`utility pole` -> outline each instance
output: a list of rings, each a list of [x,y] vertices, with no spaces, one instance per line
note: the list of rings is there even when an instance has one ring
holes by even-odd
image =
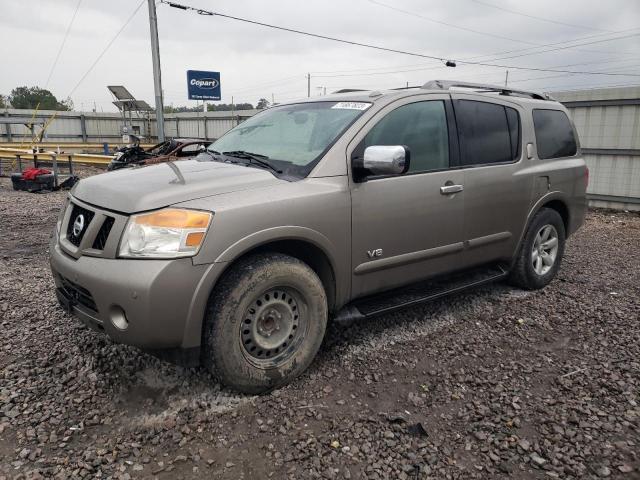
[[[165,141],[164,126],[163,103],[162,91],[161,74],[157,20],[155,0],[148,0],[148,4],[150,28],[154,84],[156,115],[157,134],[159,143]]]
[[[508,85],[508,78],[509,72],[510,71],[506,70],[505,81],[505,89]]]
[[[235,114],[235,109],[234,96],[232,96],[231,99],[231,109],[232,123],[233,125]]]
[[[310,85],[311,77],[309,72],[307,75],[307,89],[308,97],[310,97],[310,90],[311,83]]]

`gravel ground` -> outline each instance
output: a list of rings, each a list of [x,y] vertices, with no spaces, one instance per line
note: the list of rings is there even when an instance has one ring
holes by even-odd
[[[591,211],[584,227],[570,240],[559,278],[543,291],[525,292],[500,284],[345,328],[332,325],[318,357],[307,373],[292,385],[261,397],[239,396],[218,386],[202,369],[187,369],[168,364],[128,346],[117,345],[82,326],[57,307],[47,261],[47,241],[65,193],[39,195],[12,191],[6,178],[0,180],[0,478],[219,478],[226,479],[289,478],[453,479],[460,478],[640,478],[640,215]]]

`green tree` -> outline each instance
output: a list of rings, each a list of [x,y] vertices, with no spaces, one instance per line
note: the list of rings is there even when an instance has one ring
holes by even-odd
[[[261,98],[258,102],[256,106],[257,109],[264,109],[269,107],[270,103],[267,99],[263,98]]]
[[[252,104],[248,103],[229,104],[224,103],[220,104],[207,104],[207,111],[227,111],[250,110],[254,108]]]
[[[9,101],[13,108],[24,109],[34,109],[37,107],[42,110],[63,110],[65,111],[73,109],[73,102],[69,99],[60,101],[48,90],[37,87],[28,87],[24,86],[13,89],[9,97]]]
[[[0,94],[0,108],[7,108],[8,106],[8,102],[6,97],[5,96]]]
[[[173,106],[164,106],[164,110],[163,108],[164,113],[174,113],[197,112],[202,112],[202,106],[192,106],[194,107],[180,106],[175,107]]]
[[[231,104],[226,104],[207,104],[207,111],[229,111],[250,110],[254,108],[253,104],[247,103],[241,103],[233,105]],[[202,112],[202,104],[201,105],[189,107],[185,106],[164,106],[164,112],[167,113],[199,112]]]

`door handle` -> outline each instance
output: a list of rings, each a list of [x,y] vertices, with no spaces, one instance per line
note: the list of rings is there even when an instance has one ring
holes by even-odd
[[[442,195],[446,195],[453,194],[463,191],[463,185],[446,185],[440,187],[440,192]]]

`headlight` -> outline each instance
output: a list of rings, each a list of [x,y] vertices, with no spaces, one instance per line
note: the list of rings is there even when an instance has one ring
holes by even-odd
[[[203,241],[212,217],[212,213],[200,211],[174,208],[168,208],[154,212],[131,216],[126,227],[120,244],[119,257],[138,258],[172,258],[193,256],[197,253]]]

